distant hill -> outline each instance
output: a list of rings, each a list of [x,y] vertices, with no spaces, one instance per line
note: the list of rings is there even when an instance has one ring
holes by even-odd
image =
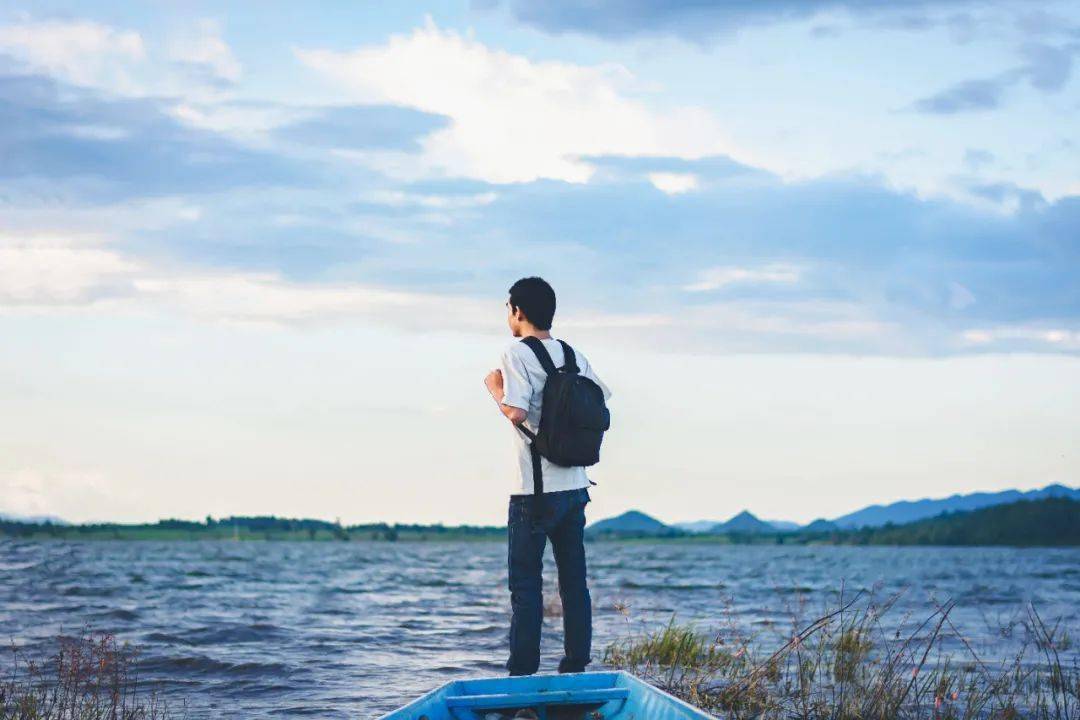
[[[1040,489],[1026,492],[1013,490],[991,493],[982,492],[963,495],[959,494],[940,499],[926,499],[898,502],[885,505],[872,505],[831,520],[821,518],[801,528],[797,523],[781,520],[758,521],[772,527],[766,530],[757,525],[759,532],[827,532],[837,529],[856,529],[862,527],[880,527],[889,523],[899,525],[937,516],[946,512],[966,511],[1024,500],[1032,500],[1050,497],[1068,497],[1080,501],[1080,489],[1074,489],[1057,484]],[[716,533],[733,532],[725,528],[726,524],[718,521],[700,520],[677,523],[671,526],[690,533]],[[748,524],[744,529],[734,532],[755,532]]]
[[[763,521],[747,511],[743,511],[725,522],[706,521],[686,522],[673,525],[667,525],[644,513],[637,511],[629,511],[619,516],[599,521],[589,526],[586,531],[592,534],[626,534],[649,535],[668,535],[684,533],[696,533],[723,534],[728,533],[751,534],[776,533],[778,529],[774,524]]]
[[[885,505],[873,505],[831,520],[840,528],[849,529],[864,527],[879,527],[889,523],[899,525],[937,516],[947,512],[967,511],[1024,500],[1033,500],[1051,497],[1065,497],[1080,501],[1080,491],[1060,485],[1051,485],[1043,489],[1026,492],[1012,490],[995,493],[975,493],[964,495],[955,495],[941,499],[927,499],[912,501],[902,501]]]
[[[844,542],[863,544],[901,545],[1062,546],[1080,546],[1080,501],[1064,497],[1046,497],[1046,498],[994,505],[971,511],[950,513],[904,525],[873,528],[837,533]]]
[[[737,533],[770,533],[780,531],[791,531],[799,527],[797,523],[786,521],[765,521],[761,520],[748,511],[744,511],[725,522],[705,520],[677,523],[672,526],[687,532],[699,534],[706,533],[712,534]]]
[[[756,534],[763,533],[774,533],[778,530],[770,524],[763,521],[747,511],[743,511],[738,514],[726,522],[714,526],[711,532],[719,534],[730,533]]]
[[[841,529],[834,522],[820,518],[800,528],[800,532],[832,532]]]
[[[677,534],[679,530],[667,525],[656,519],[644,513],[635,510],[631,510],[615,517],[598,521],[587,527],[586,532],[593,535],[606,534],[665,535]]]
[[[1052,496],[1046,498],[999,504],[968,511],[956,511],[902,525],[891,524],[875,528],[844,529],[829,520],[818,519],[794,533],[779,535],[787,542],[874,545],[1080,546],[1080,500]],[[687,531],[663,523],[641,512],[631,511],[617,517],[597,522],[586,530],[593,536],[626,537],[668,537],[680,535]],[[714,525],[708,534],[754,536],[763,541],[772,542],[778,531],[770,524],[745,511],[723,523]]]

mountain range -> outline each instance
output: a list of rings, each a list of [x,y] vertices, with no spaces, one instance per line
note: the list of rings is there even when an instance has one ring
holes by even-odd
[[[941,499],[927,499],[912,501],[901,501],[886,505],[872,505],[857,511],[832,519],[833,523],[843,529],[866,527],[879,527],[888,523],[903,524],[939,515],[945,512],[967,511],[1024,500],[1034,500],[1052,497],[1065,497],[1080,501],[1080,489],[1073,489],[1055,483],[1044,488],[1025,492],[1016,490],[1010,490],[994,493],[981,492],[963,495],[957,494]]]
[[[745,510],[726,521],[704,520],[669,525],[641,511],[631,510],[616,517],[604,519],[589,525],[586,531],[590,534],[616,534],[656,536],[705,533],[753,535],[799,531],[803,532],[822,533],[844,530],[883,528],[889,525],[903,525],[941,516],[945,513],[968,512],[1023,501],[1063,498],[1080,501],[1080,490],[1057,484],[1028,492],[1011,490],[994,493],[979,492],[964,495],[958,494],[945,498],[902,501],[884,505],[875,504],[832,519],[820,518],[804,526],[789,521],[763,520]],[[68,525],[63,519],[53,516],[22,516],[0,513],[0,521],[41,524]]]
[[[1026,491],[1011,490],[993,493],[981,492],[963,495],[957,494],[945,498],[902,501],[884,505],[877,504],[831,519],[818,519],[804,526],[785,521],[764,521],[745,510],[726,521],[704,520],[668,525],[639,511],[632,511],[616,517],[599,521],[589,526],[588,531],[595,534],[631,533],[638,534],[716,533],[760,534],[792,531],[827,532],[838,529],[880,528],[889,524],[900,525],[935,517],[945,513],[970,511],[1025,500],[1037,500],[1054,497],[1062,497],[1080,501],[1080,490],[1054,484],[1041,489]]]

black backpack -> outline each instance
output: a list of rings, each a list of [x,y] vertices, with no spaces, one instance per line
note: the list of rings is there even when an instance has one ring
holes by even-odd
[[[562,368],[556,368],[550,355],[540,339],[530,336],[521,339],[534,353],[547,374],[543,391],[541,417],[538,430],[535,434],[522,425],[517,426],[530,440],[535,495],[540,496],[544,492],[540,456],[554,464],[568,467],[593,465],[597,463],[604,432],[610,428],[610,416],[602,390],[595,382],[579,373],[574,352],[568,344],[559,339],[564,352],[565,361]]]

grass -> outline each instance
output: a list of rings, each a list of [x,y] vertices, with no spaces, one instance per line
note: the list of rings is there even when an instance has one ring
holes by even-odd
[[[766,720],[1020,720],[1077,720],[1080,716],[1080,670],[1062,664],[1060,653],[1068,647],[1068,637],[1059,625],[1046,625],[1034,606],[1027,607],[1021,627],[1025,637],[1020,651],[1006,663],[984,663],[949,618],[955,606],[951,601],[932,608],[920,623],[904,618],[898,627],[887,628],[883,620],[900,595],[876,603],[868,592],[859,592],[809,622],[800,620],[801,611],[793,613],[791,639],[771,652],[762,652],[730,622],[711,635],[692,625],[677,623],[674,618],[665,626],[610,644],[603,659],[609,666],[627,670],[689,702],[724,718]],[[961,639],[962,653],[954,658],[941,648],[946,635]]]
[[[135,669],[136,652],[127,645],[118,643],[113,635],[88,631],[78,636],[61,636],[57,638],[57,649],[54,655],[44,662],[24,659],[14,644],[11,649],[11,668],[0,683],[0,720],[167,720],[172,717],[166,704],[153,692],[148,692],[140,687]]]

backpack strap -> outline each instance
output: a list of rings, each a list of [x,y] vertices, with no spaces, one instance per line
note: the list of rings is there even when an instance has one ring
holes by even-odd
[[[534,353],[548,376],[554,375],[557,371],[553,361],[549,353],[541,340],[533,336],[526,336],[520,341],[527,345]]]
[[[533,514],[537,517],[541,516],[543,512],[543,478],[541,458],[536,442],[536,434],[522,424],[516,426],[518,430],[530,440],[529,448],[532,470],[534,489]]]
[[[554,375],[557,370],[549,353],[541,340],[533,336],[526,336],[520,341],[527,345],[534,353],[548,376]],[[579,372],[575,353],[569,344],[560,339],[559,342],[564,352],[564,362],[562,371],[575,374]]]
[[[564,352],[564,360],[563,371],[568,373],[577,374],[580,372],[576,362],[576,356],[572,348],[565,342],[560,339],[558,341],[562,347]]]
[[[533,510],[534,516],[538,518],[542,517],[544,513],[543,482],[543,476],[541,460],[541,456],[534,440],[529,446],[533,476],[534,491]]]
[[[542,459],[536,443],[536,435],[519,424],[518,429],[530,439],[529,451],[530,451],[534,489],[533,508],[533,516],[538,519],[543,516],[544,510]],[[527,336],[522,340],[534,353],[549,378],[558,372],[549,353],[541,340],[533,336]],[[570,362],[574,361],[573,351],[569,350],[569,346],[561,342],[564,349],[564,354],[569,351],[568,357]]]

